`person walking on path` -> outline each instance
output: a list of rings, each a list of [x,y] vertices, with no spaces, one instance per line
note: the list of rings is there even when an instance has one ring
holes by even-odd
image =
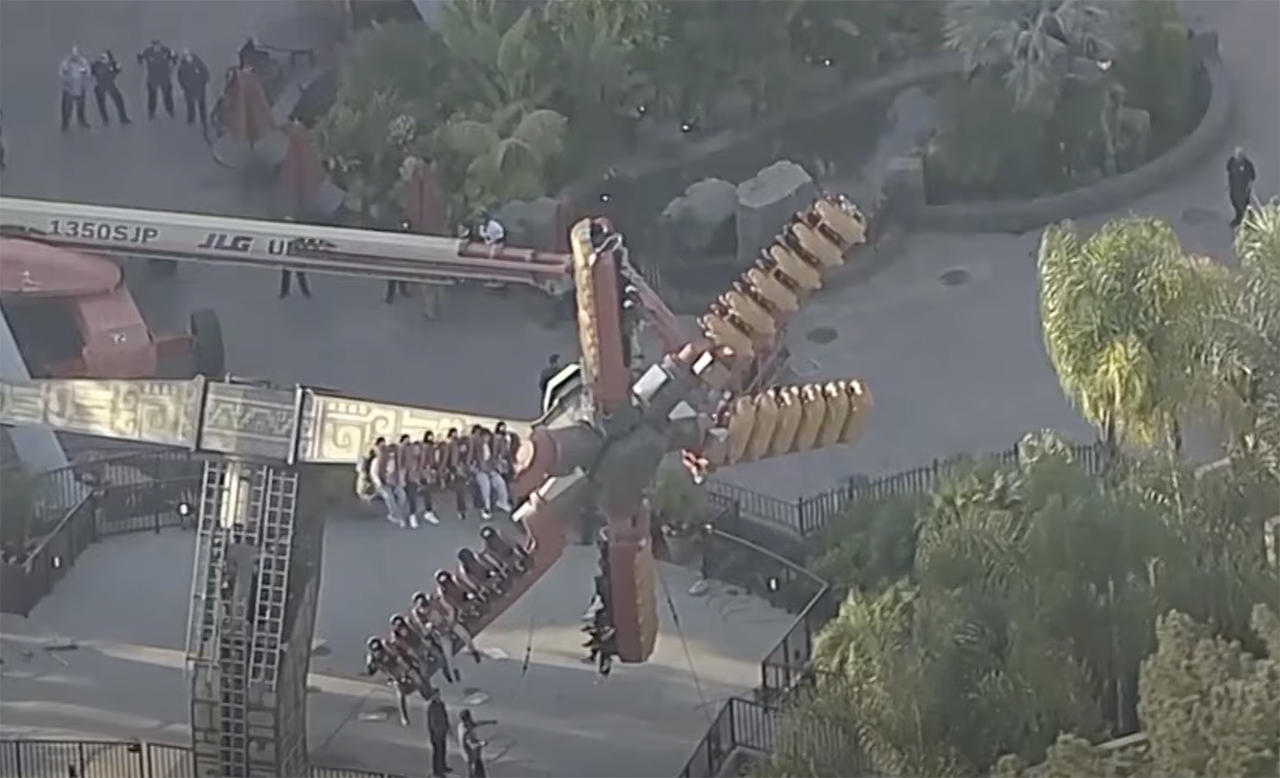
[[[1228,160],[1226,166],[1229,196],[1234,212],[1233,218],[1230,224],[1232,228],[1238,227],[1243,220],[1252,199],[1252,186],[1256,178],[1256,173],[1253,163],[1245,153],[1243,147],[1236,147],[1233,154]]]
[[[208,133],[207,87],[210,79],[208,68],[199,57],[193,54],[189,48],[184,48],[177,73],[178,84],[182,91],[186,108],[186,124],[192,125],[198,116],[203,132]],[[309,297],[310,292],[303,292]],[[304,282],[300,282],[305,290]]]
[[[94,91],[95,99],[103,125],[109,125],[110,121],[107,106],[108,97],[115,106],[120,123],[125,126],[131,123],[126,107],[124,98],[116,82],[122,68],[109,50],[102,53],[91,67],[91,74],[94,81]]]
[[[80,128],[90,129],[86,116],[85,101],[88,82],[91,76],[89,61],[80,52],[78,46],[73,46],[70,52],[60,63],[58,72],[61,91],[61,129],[64,133],[68,130],[73,110]]]

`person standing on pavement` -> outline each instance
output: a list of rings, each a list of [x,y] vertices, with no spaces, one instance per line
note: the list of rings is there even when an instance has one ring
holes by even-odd
[[[431,775],[437,778],[443,778],[449,773],[447,741],[452,734],[447,708],[443,702],[437,689],[428,702],[426,712],[428,736],[431,749]]]
[[[548,360],[548,365],[541,372],[539,378],[539,402],[541,403],[545,396],[547,386],[552,379],[561,371],[560,354],[551,354]]]
[[[85,129],[91,128],[86,118],[85,99],[91,69],[88,61],[80,52],[78,46],[73,46],[69,54],[61,61],[58,72],[61,91],[61,129],[64,133],[69,127],[73,109],[79,125]]]
[[[116,82],[121,70],[120,66],[111,51],[107,50],[91,65],[91,73],[94,83],[95,100],[104,126],[109,125],[110,121],[107,106],[108,96],[116,108],[119,120],[122,125],[131,124],[123,96]]]
[[[1226,166],[1229,197],[1235,214],[1230,224],[1232,228],[1238,227],[1243,220],[1252,198],[1252,186],[1256,178],[1256,172],[1253,164],[1244,151],[1242,147],[1236,147],[1232,155],[1228,160]]]
[[[148,47],[137,55],[138,62],[144,65],[146,70],[146,79],[148,120],[154,120],[158,97],[162,99],[165,109],[171,118],[176,118],[174,108],[172,85],[173,68],[177,61],[175,53],[158,39],[153,39]]]
[[[483,753],[484,741],[480,738],[477,730],[481,726],[496,724],[496,720],[488,720],[476,721],[469,709],[464,709],[459,713],[458,741],[467,764],[469,778],[488,778]]]
[[[208,68],[199,57],[193,54],[189,48],[184,48],[177,72],[177,80],[182,91],[186,108],[186,124],[192,125],[198,115],[203,131],[208,132],[208,116],[206,96],[208,83],[210,79]],[[305,291],[304,281],[299,283]],[[303,292],[309,297],[309,292]]]
[[[290,296],[292,281],[296,278],[299,289],[305,298],[311,299],[311,294],[307,277],[304,271],[294,271],[286,268],[281,270],[279,290],[279,300]],[[284,216],[282,220],[292,223],[296,220],[291,216]],[[188,113],[190,116],[191,104],[188,100]],[[179,70],[179,79],[181,84],[182,74]],[[205,75],[205,81],[208,82],[207,69]],[[190,50],[184,50],[184,55]],[[205,67],[201,61],[201,68]]]

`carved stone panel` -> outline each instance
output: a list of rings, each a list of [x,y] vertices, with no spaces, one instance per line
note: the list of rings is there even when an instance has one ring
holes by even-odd
[[[442,438],[451,427],[465,432],[477,424],[491,428],[503,419],[460,412],[399,405],[308,392],[304,407],[299,460],[320,463],[355,463],[379,436],[392,441],[404,433],[420,440],[426,431],[433,431],[437,438]],[[522,437],[527,437],[530,424],[526,421],[506,420],[509,429]]]
[[[102,437],[192,448],[196,442],[203,379],[180,381],[67,379],[0,384],[0,423],[37,427]]]
[[[205,405],[200,445],[203,450],[274,460],[288,460],[296,416],[296,396],[293,390],[271,389],[248,385],[213,383],[210,388]]]

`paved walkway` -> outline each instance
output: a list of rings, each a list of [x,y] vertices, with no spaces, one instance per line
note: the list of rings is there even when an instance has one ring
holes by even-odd
[[[578,620],[588,601],[595,550],[574,546],[541,583],[477,639],[480,648],[501,650],[508,658],[475,665],[462,657],[463,686],[482,688],[492,699],[474,710],[478,718],[496,718],[490,749],[496,776],[673,776],[691,753],[723,699],[758,684],[758,662],[794,620],[757,599],[720,590],[705,598],[686,594],[695,576],[682,568],[661,565],[682,629],[677,631],[665,604],[656,653],[645,665],[619,665],[609,680],[597,683],[594,667],[583,664]],[[131,737],[182,744],[189,742],[187,684],[181,673],[195,534],[168,529],[162,533],[117,537],[88,549],[73,572],[27,619],[0,616],[3,692],[0,696],[0,737]],[[395,705],[391,692],[361,677],[363,637],[384,629],[388,615],[407,606],[412,591],[425,585],[431,571],[450,563],[455,549],[473,540],[477,525],[446,524],[415,532],[400,530],[377,518],[343,518],[329,522],[316,637],[327,643],[313,661],[309,704],[310,744],[316,763],[421,775],[425,761],[421,701],[413,709],[414,727],[400,728],[395,718],[367,721]],[[52,653],[40,649],[49,641],[68,638],[81,643],[80,650]],[[456,711],[463,693],[446,685],[446,702]],[[530,668],[522,673],[521,664],[531,645]]]
[[[1093,433],[1063,398],[1043,345],[1039,323],[1035,256],[1040,233],[964,235],[916,234],[906,239],[905,256],[867,283],[820,296],[790,328],[795,367],[812,372],[812,379],[857,376],[868,382],[877,404],[865,438],[855,449],[819,452],[730,469],[722,477],[788,500],[822,490],[853,474],[881,475],[908,469],[951,454],[1005,450],[1027,432],[1051,427],[1081,442],[1092,439]],[[1256,193],[1262,200],[1276,195],[1280,168],[1280,51],[1275,44],[1280,22],[1280,3],[1245,0],[1214,0],[1184,3],[1184,15],[1193,26],[1219,30],[1223,59],[1235,93],[1234,137],[1221,150],[1175,184],[1118,211],[1083,220],[1089,228],[1128,213],[1150,214],[1172,221],[1188,248],[1228,260],[1232,254],[1224,165],[1232,145],[1246,146],[1258,171]],[[805,341],[805,333],[818,326],[837,328],[839,338],[825,346]],[[946,288],[937,278],[943,271],[959,267],[970,272],[969,283]],[[1211,457],[1213,448],[1205,439],[1194,453]],[[1214,214],[1210,220],[1197,220],[1196,210]]]

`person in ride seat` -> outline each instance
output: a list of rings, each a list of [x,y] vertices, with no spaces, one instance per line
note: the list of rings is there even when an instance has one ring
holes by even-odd
[[[449,428],[444,445],[443,460],[445,485],[454,492],[459,519],[465,520],[467,512],[467,492],[471,485],[469,440],[459,435],[457,428]]]
[[[481,503],[481,517],[486,520],[492,517],[492,511],[494,507],[503,512],[510,512],[511,508],[506,482],[499,471],[498,454],[492,432],[477,424],[472,430],[471,438],[475,467],[474,477]]]
[[[474,643],[472,635],[459,620],[457,611],[453,606],[438,595],[430,596],[423,592],[416,592],[413,596],[413,610],[411,615],[426,629],[434,630],[447,656],[454,654],[454,641],[459,641],[479,664],[481,656]]]
[[[476,594],[465,587],[448,571],[440,570],[435,575],[435,580],[437,584],[437,591],[444,602],[448,603],[455,610],[459,622],[465,625],[478,619],[482,612],[482,604]]]
[[[438,447],[435,441],[433,432],[429,431],[424,434],[423,440],[417,445],[418,463],[416,488],[418,498],[421,504],[423,520],[429,523],[439,525],[439,520],[433,509],[433,492],[439,480],[439,475]]]
[[[410,723],[408,712],[408,697],[419,691],[409,667],[395,654],[389,650],[379,637],[371,637],[367,639],[366,674],[373,678],[382,672],[387,678],[387,682],[395,688],[400,715],[400,724],[407,727]]]
[[[528,570],[530,561],[527,552],[521,547],[506,540],[495,528],[487,526],[481,529],[481,535],[484,545],[484,552],[510,574],[522,574]]]
[[[370,502],[377,497],[377,489],[372,476],[372,466],[378,455],[376,448],[370,448],[358,461],[356,465],[356,474],[355,493],[362,502]]]
[[[457,553],[461,569],[468,579],[477,587],[485,590],[486,594],[497,596],[502,594],[506,587],[506,578],[499,569],[481,559],[470,548],[462,548]]]
[[[407,433],[399,437],[396,449],[397,472],[396,470],[397,485],[403,497],[406,515],[409,527],[415,529],[419,527],[417,515],[418,506],[417,502],[420,465],[420,451],[418,446]]]
[[[378,496],[382,498],[387,508],[387,519],[400,526],[405,526],[402,492],[397,485],[397,465],[395,449],[388,445],[385,438],[380,437],[375,440],[374,449],[374,457],[371,463],[370,475]]]
[[[495,426],[493,435],[496,470],[503,480],[509,496],[513,485],[515,462],[515,456],[519,446],[519,437],[508,431],[506,423],[500,421]]]
[[[453,640],[447,638],[440,630],[439,624],[444,624],[449,621],[425,593],[419,592],[414,594],[408,623],[422,638],[427,655],[434,665],[440,668],[446,681],[451,684],[461,680],[461,673],[453,668],[451,658],[454,651]]]

